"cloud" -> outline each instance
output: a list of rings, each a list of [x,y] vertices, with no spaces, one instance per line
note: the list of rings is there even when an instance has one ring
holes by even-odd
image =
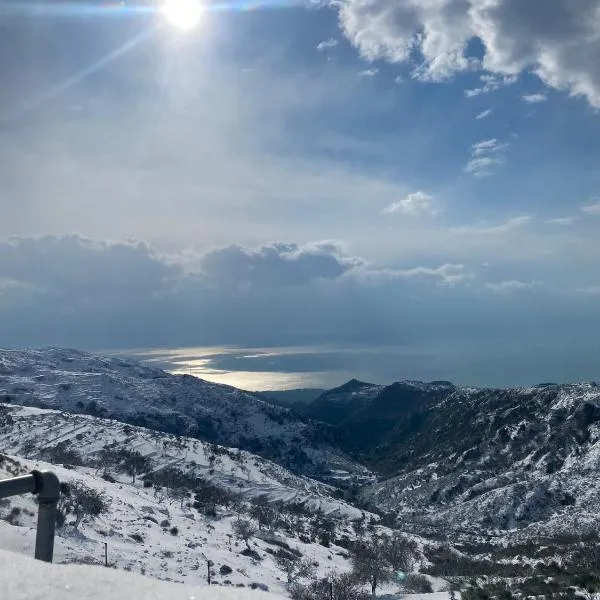
[[[495,138],[482,141],[473,145],[471,149],[471,157],[464,169],[465,172],[479,178],[489,176],[493,173],[494,167],[506,163],[505,152],[509,145],[508,143],[500,143]]]
[[[534,289],[540,286],[540,282],[523,282],[515,280],[510,280],[497,283],[490,283],[486,284],[487,288],[495,292],[505,293],[516,292]]]
[[[493,109],[487,109],[480,113],[475,117],[477,121],[478,120],[481,120],[486,118],[492,114],[493,113]]]
[[[570,217],[565,217],[553,218],[546,221],[547,224],[552,225],[567,227],[573,225],[578,221],[579,221],[579,217],[575,216],[568,216]]]
[[[301,245],[293,243],[275,242],[252,248],[248,248],[238,245],[233,245],[208,251],[200,257],[200,266],[202,273],[212,281],[240,286],[272,286],[305,285],[316,279],[334,279],[340,277],[350,270],[364,264],[363,259],[344,256],[340,243],[332,242],[323,242]]]
[[[316,46],[317,51],[321,52],[329,50],[337,46],[338,46],[338,40],[334,38],[330,38],[327,40],[322,41]]]
[[[470,280],[475,277],[471,272],[467,271],[465,266],[461,264],[445,264],[437,268],[419,267],[407,270],[396,271],[396,276],[403,278],[420,278],[433,279],[444,285],[453,286]]]
[[[581,211],[589,215],[600,215],[600,201],[587,205],[582,207],[581,206]]]
[[[479,87],[465,90],[465,95],[467,98],[471,98],[497,91],[502,87],[512,85],[516,83],[518,79],[515,75],[503,76],[499,76],[486,74],[482,74],[480,78],[483,85]]]
[[[151,296],[163,289],[163,282],[178,276],[180,267],[142,242],[112,242],[92,240],[75,235],[65,236],[47,236],[36,238],[15,238],[0,243],[0,279],[12,281],[44,293],[96,301],[111,301],[113,289],[118,288],[121,295],[132,297]]]
[[[502,223],[495,225],[490,225],[484,222],[480,224],[453,228],[452,232],[456,234],[471,234],[487,236],[507,233],[524,228],[531,224],[532,220],[532,217],[527,215],[520,215],[522,216],[513,217]]]
[[[600,52],[600,0],[555,0],[551,2],[524,2],[520,0],[446,0],[435,2],[422,2],[415,0],[340,0],[338,5],[340,26],[344,34],[366,60],[382,59],[395,63],[417,64],[415,71],[417,77],[440,81],[469,70],[480,69],[491,77],[515,77],[525,72],[532,72],[550,87],[568,91],[571,95],[584,97],[593,106],[600,107],[600,64],[597,59]],[[471,54],[474,39],[483,50],[482,56]]]
[[[379,68],[368,68],[370,69],[366,69],[359,72],[359,76],[364,77],[372,77],[376,76],[379,72]]]
[[[417,192],[409,194],[401,200],[390,205],[382,211],[385,214],[392,214],[399,213],[414,216],[428,215],[433,216],[439,214],[439,210],[432,207],[433,196],[417,190]]]
[[[587,293],[555,294],[545,288],[532,304],[526,294],[512,293],[510,303],[501,293],[482,293],[486,288],[468,259],[455,261],[399,256],[397,263],[374,264],[346,250],[338,242],[294,243],[287,242],[163,253],[144,242],[93,240],[76,236],[22,238],[0,243],[0,338],[6,347],[58,345],[95,350],[192,346],[271,347],[332,344],[359,349],[398,345],[416,359],[405,372],[393,360],[387,378],[415,377],[426,365],[428,379],[463,377],[465,382],[494,383],[493,371],[504,383],[547,379],[543,374],[561,367],[564,379],[570,379],[574,371],[582,379],[595,368],[598,325],[597,297],[590,288]],[[484,275],[500,289],[518,291],[534,272],[545,281],[551,277],[538,263],[528,264],[531,255],[523,244],[517,244],[520,255],[504,264],[488,265]],[[578,262],[554,264],[554,286],[577,291],[597,284],[597,267],[594,261],[587,273]],[[562,340],[554,360],[543,360],[543,369],[535,371],[535,358],[540,347],[556,349],[555,338]],[[502,231],[522,228],[528,221],[522,218],[494,226],[478,225],[478,232]],[[443,237],[446,250],[462,245],[460,240]],[[484,240],[479,238],[469,254],[484,262],[477,250]],[[513,357],[515,371],[507,376],[507,356]],[[497,247],[507,248],[507,239],[496,237]],[[485,358],[492,371],[481,364]],[[447,371],[450,359],[455,370]],[[565,364],[576,365],[571,373]],[[514,357],[515,347],[522,353]]]
[[[530,95],[523,95],[522,97],[523,101],[524,101],[531,104],[542,103],[546,101],[547,101],[547,96],[544,94],[532,94]]]

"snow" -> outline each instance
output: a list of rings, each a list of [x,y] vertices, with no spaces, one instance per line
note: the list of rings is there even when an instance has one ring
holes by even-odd
[[[12,552],[0,551],[0,581],[2,581],[2,597],[12,600],[212,600],[273,600],[284,597],[265,592],[243,589],[230,589],[214,586],[199,587],[160,582],[149,578],[125,573],[114,569],[77,565],[50,565]]]
[[[327,443],[327,427],[302,420],[288,409],[270,404],[255,396],[232,387],[208,382],[189,375],[172,375],[158,369],[118,358],[104,358],[73,350],[51,348],[42,350],[0,350],[0,397],[11,403],[102,416],[174,433],[212,440],[230,446],[247,448],[303,474],[318,475],[324,480],[331,469],[344,469],[362,481],[374,477],[367,469]]]
[[[257,561],[240,554],[244,546],[232,538],[232,524],[237,515],[230,511],[221,511],[216,518],[208,518],[190,507],[157,495],[152,488],[144,488],[140,477],[133,486],[130,476],[112,473],[118,480],[114,483],[104,480],[94,468],[82,466],[68,469],[39,460],[40,451],[67,440],[89,465],[97,452],[105,446],[134,449],[152,458],[155,470],[172,464],[183,471],[212,481],[241,494],[246,499],[263,495],[270,501],[298,502],[336,518],[339,534],[353,535],[349,520],[361,516],[361,511],[331,496],[330,486],[293,474],[263,458],[248,453],[220,447],[223,452],[214,463],[211,474],[209,451],[212,446],[192,438],[179,438],[109,420],[36,408],[0,405],[12,420],[9,426],[0,427],[0,446],[8,455],[0,456],[0,478],[15,476],[36,469],[51,469],[65,482],[79,481],[106,494],[111,500],[109,513],[90,523],[83,523],[77,532],[68,527],[59,530],[56,542],[55,561],[60,562],[80,562],[102,564],[104,556],[104,542],[108,544],[110,563],[118,567],[158,578],[166,578],[197,585],[205,583],[207,558],[215,564],[214,581],[230,581],[232,585],[262,583],[285,594],[284,577],[268,550],[276,551],[278,547],[257,536],[251,543],[262,559]],[[33,555],[36,507],[32,497],[12,497],[10,507],[0,507],[0,517],[7,518],[11,510],[18,509],[17,527],[0,520],[0,547]],[[280,540],[300,551],[305,558],[319,564],[320,575],[349,570],[345,549],[334,546],[328,548],[316,543],[303,543],[299,539],[278,533]],[[218,574],[222,565],[230,566],[234,571],[226,576]],[[31,460],[22,457],[26,446]],[[179,529],[176,536],[170,534],[171,527]],[[132,536],[142,536],[143,542],[136,542]],[[169,521],[168,527],[159,526],[164,519]]]

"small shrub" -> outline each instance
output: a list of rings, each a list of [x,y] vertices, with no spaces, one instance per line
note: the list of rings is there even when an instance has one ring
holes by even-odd
[[[177,536],[179,532],[178,528],[175,526],[170,529],[170,534],[174,536]]]
[[[136,533],[128,535],[130,538],[138,543],[142,543],[144,542],[144,538],[141,534],[137,533]]]
[[[404,590],[409,593],[416,593],[421,594],[432,593],[433,591],[432,585],[428,578],[424,575],[416,573],[411,573],[407,575],[402,583]]]

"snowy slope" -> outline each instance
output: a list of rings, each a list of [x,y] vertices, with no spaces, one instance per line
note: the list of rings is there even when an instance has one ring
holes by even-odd
[[[171,375],[163,371],[118,358],[102,358],[78,351],[52,348],[43,350],[0,350],[0,398],[10,403],[50,408],[111,418],[179,435],[186,435],[244,449],[268,458],[297,472],[326,479],[334,471],[345,471],[351,475],[345,482],[369,482],[373,477],[364,467],[349,458],[335,446],[335,432],[326,425],[303,420],[287,409],[273,405],[254,396],[231,387],[207,382],[189,375]]]
[[[0,404],[0,451],[33,459],[51,456],[53,449],[58,447],[78,453],[86,465],[97,461],[99,452],[106,447],[115,450],[122,448],[147,456],[152,462],[152,472],[168,467],[174,468],[194,477],[201,477],[249,498],[262,496],[271,502],[282,501],[299,503],[312,510],[319,510],[326,514],[342,515],[349,519],[361,517],[361,511],[334,497],[335,488],[307,477],[296,475],[269,460],[247,452],[215,445],[192,438],[180,437],[144,428],[126,425],[118,421],[45,409]],[[123,481],[129,481],[129,476],[122,476]]]
[[[104,558],[104,543],[108,544],[109,562],[116,567],[158,578],[201,585],[205,583],[207,558],[213,562],[213,581],[234,586],[261,584],[287,594],[283,574],[274,562],[274,553],[282,547],[289,546],[317,565],[317,573],[343,572],[349,568],[345,550],[333,544],[327,548],[310,537],[309,521],[300,517],[298,531],[307,531],[302,541],[299,534],[279,529],[260,532],[251,543],[261,560],[242,555],[244,544],[236,540],[231,526],[238,515],[232,510],[218,509],[216,517],[208,517],[191,506],[192,497],[180,501],[143,484],[143,477],[139,476],[133,486],[131,476],[112,470],[113,482],[102,479],[102,469],[94,466],[102,449],[137,451],[152,461],[148,475],[166,468],[176,469],[187,476],[210,481],[239,495],[242,502],[261,496],[271,503],[297,504],[334,519],[337,537],[352,538],[351,520],[362,517],[364,513],[333,496],[334,488],[306,477],[295,475],[277,464],[252,454],[207,443],[191,438],[178,437],[105,419],[31,407],[0,404],[0,478],[16,476],[37,469],[53,469],[63,482],[81,481],[90,487],[105,493],[110,500],[110,511],[93,522],[83,522],[78,531],[68,526],[58,530],[55,561],[101,564]],[[33,497],[23,496],[0,502],[0,548],[33,554],[36,506]],[[56,456],[57,447],[80,466],[50,465],[39,458]],[[224,575],[219,572],[224,565],[233,571]]]
[[[201,585],[206,585],[207,559],[212,561],[213,582],[217,584],[248,587],[257,582],[286,595],[285,577],[268,551],[279,548],[270,540],[277,539],[301,552],[303,556],[318,564],[318,568],[323,575],[333,571],[344,571],[350,568],[343,549],[332,545],[328,548],[277,533],[255,538],[250,544],[261,560],[240,554],[245,546],[233,537],[232,524],[237,515],[230,511],[220,511],[216,518],[207,518],[190,507],[154,497],[153,490],[123,482],[111,483],[82,470],[73,470],[37,461],[30,461],[8,456],[0,464],[0,478],[26,473],[35,468],[51,468],[63,482],[79,481],[106,494],[110,501],[109,513],[91,522],[84,522],[77,531],[68,525],[58,530],[55,547],[55,563],[82,563],[102,565],[104,561],[104,543],[108,543],[108,558],[111,566],[159,579]],[[0,507],[0,516],[12,523],[0,519],[0,548],[33,555],[37,508],[32,495],[11,498],[9,505]],[[231,567],[231,573],[220,575],[222,566]],[[173,527],[177,527],[177,535],[170,533]]]
[[[159,582],[148,578],[124,573],[114,570],[88,566],[62,565],[49,565],[15,553],[0,551],[0,581],[2,581],[2,596],[11,600],[198,600],[272,600],[283,597],[257,591],[247,590],[184,586]]]

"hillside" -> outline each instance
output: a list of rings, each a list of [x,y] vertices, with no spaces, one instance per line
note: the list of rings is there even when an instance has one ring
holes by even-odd
[[[327,421],[341,429],[344,449],[386,477],[383,481],[363,489],[362,498],[380,508],[399,516],[401,524],[412,527],[475,532],[520,529],[531,534],[548,530],[588,531],[597,527],[600,508],[600,486],[597,475],[600,465],[600,388],[594,384],[562,385],[547,384],[523,389],[482,389],[460,388],[446,382],[400,382],[387,387],[352,382],[325,394],[308,407],[308,415]]]
[[[108,512],[94,520],[86,520],[76,529],[72,527],[73,515],[67,515],[67,523],[57,531],[55,562],[104,564],[104,543],[108,544],[109,562],[116,567],[161,579],[204,585],[206,581],[206,559],[214,562],[212,583],[235,586],[258,584],[286,594],[285,576],[275,562],[278,553],[293,552],[317,565],[317,572],[343,571],[349,568],[345,549],[333,543],[320,544],[321,527],[333,527],[333,539],[353,536],[352,520],[363,516],[360,511],[332,497],[332,487],[294,474],[258,456],[188,438],[181,438],[98,418],[27,407],[0,406],[0,455],[0,478],[23,474],[35,468],[54,470],[62,482],[71,485],[77,481],[104,494],[110,503]],[[33,554],[36,506],[32,496],[19,496],[0,502],[0,548]],[[253,555],[244,555],[244,543],[237,540],[233,530],[234,521],[249,511],[253,502],[263,502],[276,510],[276,517],[250,541]],[[150,459],[146,471],[134,480],[117,465],[100,460],[107,450],[116,457],[125,452],[136,451]],[[210,485],[229,492],[230,497],[211,499],[198,493],[199,488],[210,492]]]
[[[304,420],[285,408],[273,405],[250,394],[231,387],[207,382],[188,375],[172,375],[160,370],[118,358],[104,358],[73,350],[45,349],[26,351],[0,350],[0,399],[15,404],[34,406],[115,419],[173,434],[190,436],[244,449],[272,460],[296,472],[326,479],[333,473],[345,472],[351,475],[345,481],[367,482],[373,477],[366,469],[348,457],[336,447],[336,432],[329,426]]]

